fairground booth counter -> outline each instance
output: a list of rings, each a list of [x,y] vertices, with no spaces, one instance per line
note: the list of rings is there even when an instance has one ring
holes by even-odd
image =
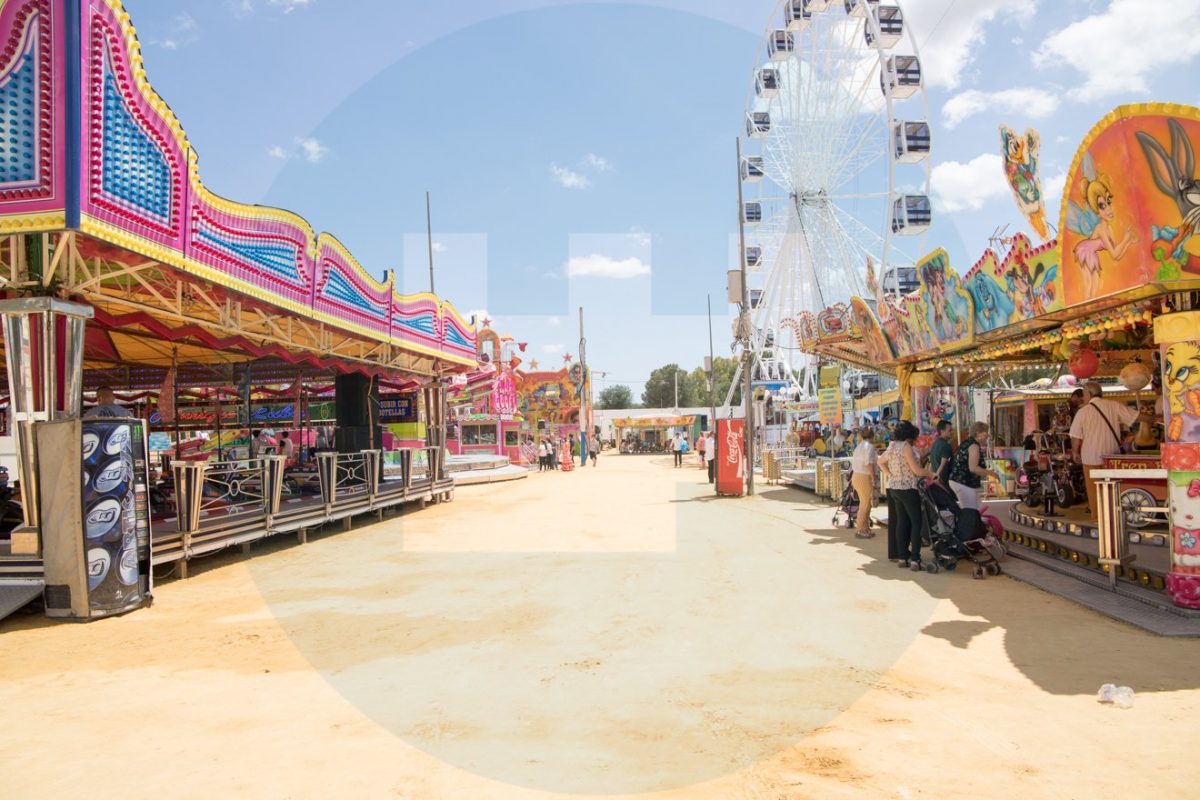
[[[1100,509],[1089,519],[1072,510],[1015,505],[1006,524],[1011,542],[1104,571],[1115,587],[1119,578],[1165,591],[1176,606],[1200,608],[1200,230],[1200,197],[1194,193],[1198,173],[1194,153],[1200,141],[1200,109],[1188,106],[1150,104],[1119,107],[1088,133],[1069,170],[1057,238],[1036,246],[1019,234],[1005,254],[988,251],[973,265],[956,269],[944,251],[936,251],[916,265],[921,286],[910,295],[885,295],[871,275],[867,281],[871,294],[795,321],[806,350],[835,361],[896,376],[905,417],[917,423],[926,442],[940,419],[950,419],[961,436],[975,417],[991,421],[1002,448],[999,455],[1042,466],[1051,487],[1071,484],[1068,460],[1055,455],[1070,424],[1071,378],[1026,392],[1000,391],[1001,377],[1029,367],[1058,367],[1076,382],[1094,378],[1104,384],[1104,395],[1157,416],[1157,425],[1140,425],[1137,437],[1118,433],[1128,453],[1118,452],[1115,441],[1105,469],[1097,471]],[[1166,522],[1131,530],[1126,521],[1157,517]],[[975,404],[980,392],[994,402]]]
[[[17,454],[23,524],[0,540],[0,611],[6,613],[42,591],[48,615],[84,619],[125,611],[145,601],[155,565],[172,564],[185,575],[188,559],[280,532],[304,533],[327,522],[406,503],[448,498],[454,489],[443,460],[447,380],[478,367],[474,330],[451,305],[431,294],[401,296],[391,272],[380,282],[365,271],[341,243],[290,212],[228,201],[204,187],[198,155],[172,111],[148,83],[134,29],[119,0],[8,0],[0,5],[0,149],[0,290],[13,451]],[[135,416],[80,419],[101,383]],[[275,435],[261,438],[251,459],[249,433],[267,428]]]
[[[618,443],[619,453],[630,454],[660,452],[669,447],[672,437],[677,433],[687,436],[690,451],[695,452],[697,440],[707,424],[707,415],[671,415],[665,416],[653,415],[616,417],[612,421]]]

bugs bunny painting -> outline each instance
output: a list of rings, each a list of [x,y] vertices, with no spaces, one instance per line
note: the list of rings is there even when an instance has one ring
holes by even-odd
[[[1170,119],[1168,123],[1170,138],[1169,152],[1157,139],[1145,132],[1138,132],[1136,136],[1150,168],[1155,185],[1178,206],[1181,217],[1180,226],[1152,226],[1151,232],[1154,242],[1165,242],[1168,256],[1178,261],[1184,270],[1200,273],[1200,260],[1184,250],[1188,240],[1199,232],[1200,224],[1200,182],[1196,177],[1192,145],[1178,120]]]

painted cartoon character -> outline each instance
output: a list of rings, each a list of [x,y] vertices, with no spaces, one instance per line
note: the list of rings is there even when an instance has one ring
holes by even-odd
[[[1200,436],[1200,345],[1189,342],[1180,342],[1172,345],[1167,349],[1163,362],[1164,384],[1164,394],[1169,404],[1170,422],[1166,433],[1168,442],[1193,441]]]
[[[1117,241],[1112,226],[1115,215],[1115,199],[1107,176],[1097,173],[1090,151],[1083,157],[1082,168],[1083,177],[1078,184],[1084,202],[1081,206],[1073,200],[1069,201],[1066,216],[1067,225],[1070,230],[1086,238],[1078,242],[1072,251],[1083,280],[1083,297],[1090,298],[1099,296],[1100,291],[1102,267],[1100,255],[1107,250],[1115,262],[1121,260],[1131,245],[1138,240],[1132,229],[1126,231],[1124,237]]]
[[[1195,473],[1185,472],[1169,483],[1169,492],[1174,541],[1172,549],[1172,559],[1176,572],[1200,574],[1200,477]]]
[[[957,303],[952,300],[947,289],[946,265],[944,257],[938,257],[921,265],[921,278],[929,294],[926,304],[926,321],[930,328],[940,341],[954,341],[966,335],[966,320],[960,315]]]
[[[1049,238],[1038,171],[1038,162],[1040,147],[1040,137],[1035,130],[1028,129],[1022,137],[1016,131],[1001,125],[1000,132],[1005,173],[1019,210],[1028,218],[1031,225],[1043,241]]]
[[[1008,324],[1016,306],[1011,296],[989,275],[981,271],[966,280],[966,288],[974,300],[976,329],[981,332],[988,332]]]
[[[1195,167],[1192,146],[1182,126],[1177,120],[1172,119],[1167,122],[1170,133],[1170,149],[1169,154],[1154,137],[1143,131],[1136,135],[1149,167],[1154,182],[1161,192],[1175,202],[1180,211],[1181,221],[1178,226],[1151,226],[1151,237],[1154,243],[1164,242],[1167,257],[1180,263],[1183,270],[1200,273],[1200,260],[1184,247],[1199,232],[1200,222],[1200,182],[1194,174]]]
[[[1023,319],[1043,315],[1053,303],[1055,298],[1055,279],[1057,275],[1057,265],[1052,265],[1048,270],[1044,262],[1038,262],[1031,273],[1027,263],[1023,262],[1004,273],[1009,294],[1015,299],[1018,312]]]

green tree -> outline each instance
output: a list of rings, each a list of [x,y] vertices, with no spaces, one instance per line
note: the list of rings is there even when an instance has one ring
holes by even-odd
[[[716,378],[715,403],[719,406],[723,404],[736,374],[741,365],[737,358],[730,357],[716,357],[714,361],[714,371]],[[742,403],[741,384],[735,393],[732,402],[735,406]]]
[[[627,409],[633,407],[633,397],[631,388],[626,385],[612,385],[600,390],[597,406],[601,409]]]
[[[642,396],[642,406],[649,408],[670,408],[676,406],[676,377],[678,380],[678,407],[689,407],[695,404],[694,392],[687,373],[677,364],[672,363],[654,370],[647,381]]]

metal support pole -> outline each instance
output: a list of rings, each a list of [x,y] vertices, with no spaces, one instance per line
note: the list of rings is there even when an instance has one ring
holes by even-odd
[[[712,323],[711,300],[711,295],[706,296],[708,315],[708,327],[710,351],[709,389],[710,411],[710,424],[715,425],[716,420],[715,401],[715,359],[713,342]]]
[[[952,368],[954,399],[954,410],[955,434],[956,442],[962,442],[961,419],[961,410],[959,400],[959,385],[957,368]]]
[[[436,294],[434,286],[434,270],[433,247],[431,216],[431,205],[430,192],[426,191],[427,221],[427,241],[430,281],[430,294]]]
[[[739,137],[736,141],[736,165],[738,206],[737,211],[739,238],[739,254],[742,283],[742,299],[740,312],[743,323],[740,327],[743,338],[743,392],[745,412],[745,425],[744,456],[747,472],[747,495],[754,496],[754,437],[753,402],[750,348],[750,338],[752,334],[748,326],[749,298],[745,250],[745,233],[743,209],[743,190],[741,176],[741,146]]]

